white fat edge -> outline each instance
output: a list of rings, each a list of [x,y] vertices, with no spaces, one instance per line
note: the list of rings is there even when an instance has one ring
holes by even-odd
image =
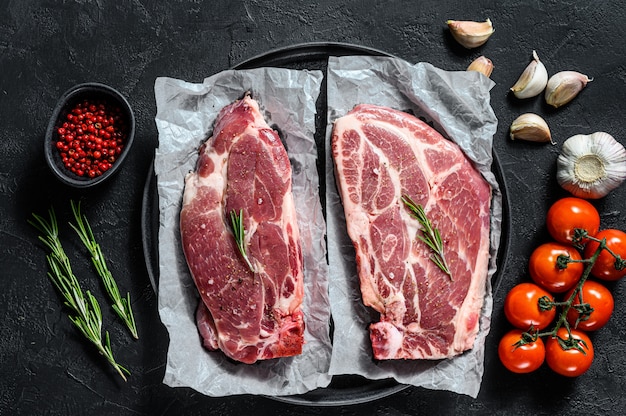
[[[284,242],[288,242],[290,237],[294,240],[295,244],[298,244],[302,255],[300,258],[296,259],[298,263],[298,273],[295,277],[291,274],[288,276],[292,279],[294,286],[294,290],[290,296],[285,298],[279,295],[277,306],[281,311],[287,311],[291,313],[301,306],[304,295],[304,274],[303,245],[301,239],[300,230],[298,222],[298,218],[291,186],[288,191],[288,197],[283,198],[282,210],[283,214],[283,218],[288,218],[292,228],[292,232],[291,237],[287,231],[287,223],[280,224],[282,229]],[[282,294],[282,286],[278,289]]]
[[[479,242],[480,248],[477,256],[475,269],[471,271],[473,277],[480,276],[483,278],[472,278],[468,292],[474,296],[467,296],[459,309],[458,318],[466,316],[465,310],[476,310],[478,323],[473,332],[469,333],[471,337],[471,345],[467,345],[468,341],[467,333],[463,334],[461,330],[455,333],[454,346],[461,351],[472,347],[475,337],[480,329],[480,323],[482,306],[485,300],[487,287],[486,281],[489,277],[488,272],[490,256],[490,232],[482,234]],[[462,322],[456,322],[457,327]],[[481,304],[481,309],[476,306]]]
[[[282,205],[281,209],[283,213],[283,218],[287,218],[294,221],[288,221],[291,223],[293,232],[292,231],[292,235],[295,241],[302,246],[300,239],[300,232],[298,220],[298,215],[295,203],[292,187],[292,183],[290,181],[286,196],[282,201]],[[286,228],[286,224],[281,224],[281,228],[287,241],[288,234]]]
[[[298,272],[296,276],[290,275],[294,283],[294,290],[291,296],[284,299],[280,306],[282,310],[286,310],[292,312],[301,306],[304,295],[304,247],[300,233],[300,225],[298,221],[298,216],[292,191],[290,186],[285,198],[283,198],[283,212],[286,218],[294,219],[291,221],[292,231],[291,236],[296,244],[299,246],[300,257],[296,259],[298,266],[297,270]],[[287,231],[286,223],[281,226],[286,243],[290,240]]]
[[[184,206],[189,204],[193,200],[194,200],[197,193],[197,187],[195,183],[198,175],[195,171],[190,171],[185,175],[184,182],[184,188],[182,204]]]

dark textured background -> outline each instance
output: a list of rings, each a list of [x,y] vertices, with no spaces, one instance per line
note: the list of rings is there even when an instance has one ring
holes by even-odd
[[[597,354],[592,369],[580,379],[565,379],[543,369],[533,375],[517,376],[504,371],[496,356],[497,339],[509,328],[502,314],[502,298],[509,288],[527,276],[527,260],[533,248],[547,238],[543,221],[548,205],[564,194],[555,183],[555,160],[562,142],[573,134],[606,131],[626,144],[626,32],[622,29],[626,14],[620,2],[481,0],[457,6],[454,1],[316,1],[296,7],[291,0],[204,1],[81,1],[5,0],[0,3],[0,215],[2,287],[0,293],[0,414],[14,415],[210,415],[380,414],[385,415],[448,414],[600,414],[621,413],[626,409],[626,346],[624,282],[613,285],[617,311],[609,325],[593,335]],[[187,388],[172,389],[162,384],[168,336],[158,317],[156,297],[152,291],[144,263],[140,225],[142,190],[157,141],[153,87],[156,76],[168,76],[195,82],[256,55],[275,48],[310,41],[346,42],[381,49],[411,62],[426,61],[446,70],[462,70],[481,53],[494,60],[492,103],[500,124],[493,144],[502,162],[512,209],[511,249],[496,292],[492,329],[486,350],[484,382],[478,399],[413,387],[372,403],[332,409],[316,407],[304,408],[257,397],[207,398]],[[132,342],[107,308],[102,309],[117,357],[133,374],[124,385],[72,327],[46,274],[44,251],[26,221],[31,212],[44,213],[53,203],[63,225],[69,218],[69,198],[80,198],[103,248],[110,253],[110,266],[121,287],[132,294],[141,340]],[[132,152],[120,174],[104,185],[89,191],[72,191],[55,180],[43,161],[42,136],[57,98],[71,85],[87,81],[104,82],[122,91],[133,105],[138,122],[138,132]],[[561,70],[577,70],[595,78],[576,100],[560,110],[549,110],[541,98],[519,102],[507,92],[529,61],[534,48],[551,74]],[[550,124],[557,146],[511,142],[506,135],[511,121],[526,110],[542,114]],[[481,20],[491,18],[497,31],[485,46],[468,52],[454,43],[444,25],[447,19]],[[626,228],[623,212],[625,186],[595,203],[602,215],[603,227]],[[91,272],[88,259],[81,256],[73,238],[64,239],[79,275]],[[84,285],[100,295],[101,289],[93,279]]]

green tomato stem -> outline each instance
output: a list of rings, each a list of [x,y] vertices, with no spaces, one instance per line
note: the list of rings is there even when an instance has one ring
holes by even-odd
[[[582,295],[579,296],[583,285],[588,278],[594,265],[603,249],[607,249],[605,239],[601,240],[593,239],[599,243],[598,247],[591,257],[585,261],[587,263],[579,281],[571,294],[567,300],[563,302],[554,302],[554,305],[563,307],[554,327],[551,331],[541,332],[537,334],[537,337],[546,336],[556,337],[559,329],[564,326],[567,330],[571,337],[570,327],[567,321],[567,315],[576,298],[579,297],[582,303]],[[573,259],[572,262],[576,262]]]

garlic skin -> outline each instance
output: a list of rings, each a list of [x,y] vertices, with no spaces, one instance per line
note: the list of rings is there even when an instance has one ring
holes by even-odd
[[[469,49],[475,48],[484,44],[494,32],[493,26],[491,21],[488,19],[484,22],[449,20],[446,22],[452,35],[457,42],[466,48]]]
[[[526,113],[521,115],[513,121],[510,127],[510,136],[511,140],[517,140],[517,139],[534,142],[551,142],[553,145],[557,143],[552,141],[551,134],[549,127],[543,118],[533,113]]]
[[[479,72],[488,77],[490,77],[494,67],[492,61],[484,56],[480,56],[473,61],[467,68],[467,71],[474,71]]]
[[[533,51],[533,59],[524,70],[515,84],[510,89],[516,97],[522,99],[534,97],[540,94],[546,87],[548,80],[548,74],[545,66],[539,59],[536,51]]]
[[[585,75],[575,71],[562,71],[553,75],[547,82],[545,93],[545,99],[546,103],[556,108],[557,108],[568,103],[577,96],[582,89],[592,80]]]
[[[616,188],[626,179],[626,149],[609,134],[604,132],[596,132],[590,135],[575,135],[566,140],[563,144],[561,152],[557,159],[557,181],[561,187],[578,197],[588,199],[600,199]]]

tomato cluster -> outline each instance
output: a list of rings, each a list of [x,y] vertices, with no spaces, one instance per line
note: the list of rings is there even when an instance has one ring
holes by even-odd
[[[610,290],[600,281],[614,281],[626,276],[626,233],[615,229],[600,230],[600,216],[595,207],[587,201],[579,198],[567,197],[556,201],[550,208],[547,214],[546,223],[549,234],[554,240],[541,245],[534,250],[529,260],[529,272],[532,282],[523,282],[513,287],[505,297],[504,310],[506,318],[516,328],[506,333],[499,343],[498,353],[501,361],[506,368],[515,373],[527,373],[537,370],[546,362],[549,368],[561,375],[572,377],[581,375],[590,368],[594,355],[593,344],[586,332],[600,329],[610,320],[614,306],[614,300]]]

